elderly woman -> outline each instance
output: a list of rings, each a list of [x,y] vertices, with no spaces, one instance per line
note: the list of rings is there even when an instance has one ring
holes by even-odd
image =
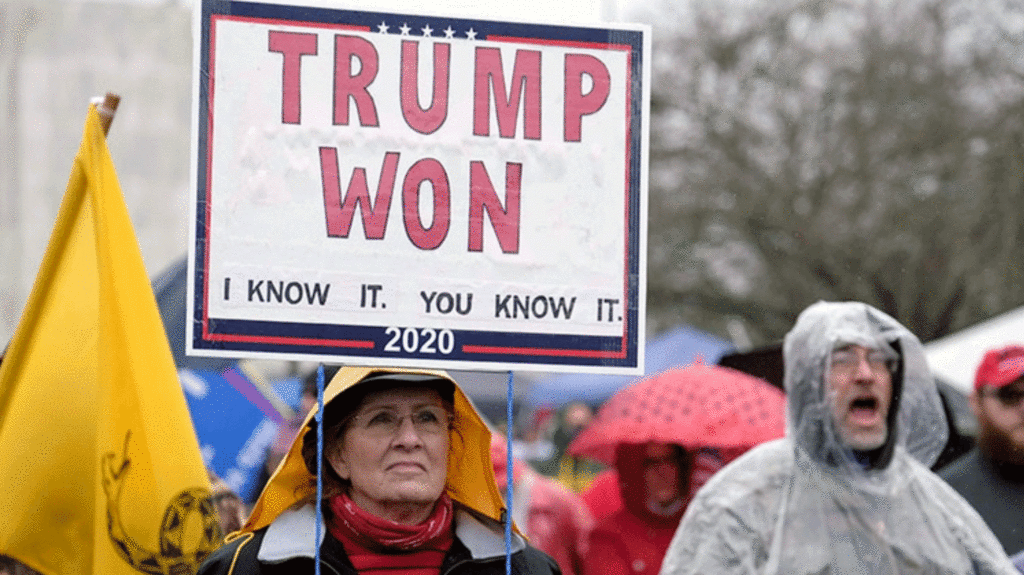
[[[305,427],[267,484],[244,527],[204,561],[199,574],[311,573],[317,545],[324,573],[351,574],[505,574],[506,546],[501,518],[505,513],[489,459],[490,432],[461,390],[446,373],[438,371],[366,368],[341,368],[325,391],[322,508],[325,527],[314,546],[316,529],[315,486],[317,434],[313,413],[307,416]],[[560,574],[553,559],[527,544],[515,531],[511,541],[511,573]]]

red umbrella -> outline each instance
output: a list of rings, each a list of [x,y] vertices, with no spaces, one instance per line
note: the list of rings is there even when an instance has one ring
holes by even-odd
[[[573,455],[588,457],[610,465],[614,465],[615,449],[619,444],[643,444],[649,442],[675,443],[691,449],[702,447],[733,448],[748,448],[768,440],[783,437],[785,429],[785,397],[782,391],[763,380],[730,368],[694,364],[686,367],[673,369],[642,379],[618,392],[603,405],[593,420],[568,446],[568,452]]]

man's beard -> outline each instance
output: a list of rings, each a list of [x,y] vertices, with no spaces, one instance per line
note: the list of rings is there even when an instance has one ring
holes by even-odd
[[[982,452],[991,459],[997,462],[1015,465],[1024,465],[1024,446],[1015,444],[1008,436],[990,423],[983,417],[978,419],[978,445]]]

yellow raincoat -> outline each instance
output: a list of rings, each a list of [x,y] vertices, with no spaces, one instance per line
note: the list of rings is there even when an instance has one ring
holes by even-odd
[[[500,521],[504,505],[495,481],[489,450],[491,432],[455,381],[444,371],[345,367],[339,370],[324,391],[324,405],[328,404],[372,373],[382,371],[436,376],[451,382],[455,388],[454,401],[454,420],[458,433],[453,432],[451,436],[446,487],[446,491],[452,500],[496,521]],[[266,526],[292,505],[315,494],[314,478],[307,470],[301,454],[303,433],[300,432],[262,492],[241,532],[251,532]],[[301,429],[306,430],[315,416],[315,407],[307,416]]]
[[[502,519],[507,513],[496,484],[490,457],[490,431],[455,381],[443,371],[384,368],[364,368],[344,367],[334,376],[324,393],[324,404],[345,400],[344,393],[371,375],[379,373],[427,375],[451,382],[454,388],[454,413],[445,489],[455,505],[454,532],[456,541],[442,565],[441,575],[499,575],[505,573],[505,562],[510,559],[512,575],[558,575],[560,571],[552,558],[528,545],[517,528],[509,541],[505,541]],[[299,433],[271,477],[242,529],[228,537],[226,544],[212,554],[200,568],[199,575],[267,575],[274,573],[309,572],[319,549],[329,551],[319,557],[329,571],[341,575],[358,573],[339,550],[340,544],[319,529],[321,540],[314,543],[315,507],[307,504],[315,498],[315,478],[307,469],[302,456],[303,433]],[[302,430],[307,429],[315,416],[315,409],[306,417]]]

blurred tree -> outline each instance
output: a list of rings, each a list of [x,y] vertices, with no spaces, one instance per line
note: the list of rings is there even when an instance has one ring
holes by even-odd
[[[654,36],[651,135],[648,313],[653,329],[683,321],[723,334],[742,321],[754,344],[780,339],[803,308],[817,299],[865,301],[890,313],[926,341],[1024,304],[1024,182],[1024,3],[1012,0],[733,0],[695,0],[690,3],[660,1],[652,14]]]

